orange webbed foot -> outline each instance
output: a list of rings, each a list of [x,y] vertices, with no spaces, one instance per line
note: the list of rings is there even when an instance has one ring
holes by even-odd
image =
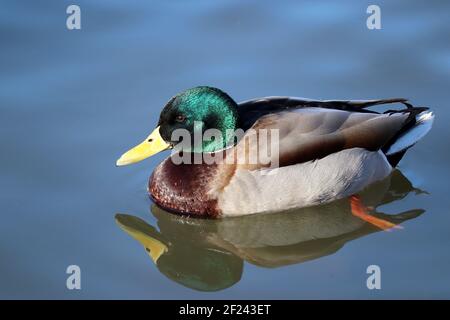
[[[403,227],[382,219],[376,217],[371,215],[367,212],[369,208],[364,206],[361,201],[360,196],[354,195],[349,198],[350,201],[351,211],[353,215],[379,228],[383,230],[388,231],[393,228],[399,229],[403,229]]]

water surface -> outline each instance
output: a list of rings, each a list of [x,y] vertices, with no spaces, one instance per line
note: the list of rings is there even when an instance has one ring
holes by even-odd
[[[382,10],[382,30],[370,31],[366,28],[366,8],[371,3],[363,1],[287,1],[282,4],[262,1],[194,1],[188,5],[181,1],[145,1],[126,3],[119,1],[77,1],[82,11],[82,30],[68,31],[65,26],[67,1],[28,2],[5,1],[0,12],[0,176],[0,204],[3,220],[0,226],[0,298],[192,298],[450,298],[450,224],[448,188],[449,138],[450,28],[447,18],[450,6],[440,1],[377,1]],[[135,166],[115,168],[116,157],[146,136],[155,125],[161,108],[173,94],[196,85],[211,85],[225,90],[238,101],[269,95],[286,95],[325,99],[408,97],[414,104],[432,107],[437,117],[432,132],[407,153],[393,177],[367,190],[365,198],[380,216],[400,222],[404,229],[382,233],[352,216],[345,202],[273,216],[247,217],[223,221],[193,220],[173,216],[155,207],[146,195],[146,183],[151,171],[168,154],[160,154]],[[73,263],[82,269],[82,290],[66,290],[66,268]],[[373,263],[382,269],[382,290],[368,290],[366,268]]]

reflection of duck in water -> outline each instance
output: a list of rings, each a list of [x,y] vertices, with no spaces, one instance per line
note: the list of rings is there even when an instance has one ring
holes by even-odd
[[[240,280],[243,268],[243,260],[256,265],[266,267],[276,267],[304,262],[334,253],[341,248],[349,241],[380,230],[371,224],[354,215],[346,201],[337,201],[328,205],[275,214],[256,215],[217,220],[189,218],[168,213],[152,205],[152,213],[157,218],[159,230],[134,216],[121,214],[116,215],[116,220],[120,227],[143,245],[161,272],[171,279],[193,289],[205,291],[214,291],[226,288]],[[399,171],[395,171],[390,177],[375,184],[361,194],[362,199],[373,208],[372,216],[397,224],[416,217],[423,213],[422,208],[391,215],[387,215],[378,211],[378,207],[402,199],[412,191],[420,193]]]

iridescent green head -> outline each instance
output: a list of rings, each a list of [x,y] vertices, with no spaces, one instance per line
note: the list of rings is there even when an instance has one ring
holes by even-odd
[[[228,95],[219,89],[205,86],[201,86],[189,89],[171,98],[162,111],[160,117],[158,125],[161,137],[167,142],[173,144],[179,142],[180,138],[180,134],[185,138],[184,133],[189,133],[190,141],[189,140],[190,151],[197,152],[212,152],[225,148],[232,135],[238,126],[237,105],[235,101]],[[183,141],[185,147],[188,141]]]
[[[138,145],[126,152],[117,160],[116,165],[121,166],[138,162],[160,152],[177,145],[177,149],[192,152],[212,152],[220,150],[235,142],[235,132],[238,126],[238,115],[236,102],[224,92],[215,88],[202,86],[189,89],[171,98],[162,111],[160,117],[158,125],[148,137]]]

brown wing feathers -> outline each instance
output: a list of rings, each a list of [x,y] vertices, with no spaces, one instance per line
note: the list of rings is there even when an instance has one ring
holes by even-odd
[[[256,122],[253,127],[254,131],[249,131],[247,135],[259,135],[261,129],[279,129],[279,155],[278,162],[280,167],[322,158],[330,154],[346,149],[358,147],[374,151],[384,146],[400,129],[407,118],[407,115],[399,114],[392,115],[374,114],[358,114],[342,111],[319,109],[311,114],[307,109],[294,112],[284,112],[265,116]],[[271,146],[250,144],[246,146],[242,143],[236,147],[240,148],[245,147],[247,156],[250,152],[255,152],[255,148],[259,148],[258,152],[265,154],[271,154],[266,148]],[[261,166],[251,165],[252,170]]]
[[[280,129],[280,150],[279,165],[282,166],[314,160],[345,149],[357,147],[373,150],[384,150],[394,143],[399,134],[411,127],[415,122],[415,116],[428,108],[417,108],[408,103],[406,99],[401,98],[374,100],[352,101],[331,100],[323,101],[278,97],[270,97],[250,101],[240,104],[239,114],[248,118],[244,121],[246,126],[252,125],[252,129]],[[401,110],[389,110],[382,114],[365,108],[389,103],[399,103],[403,104],[408,108]],[[318,111],[311,116],[310,112],[305,111],[314,109]],[[249,168],[256,169],[260,165],[253,165]]]

